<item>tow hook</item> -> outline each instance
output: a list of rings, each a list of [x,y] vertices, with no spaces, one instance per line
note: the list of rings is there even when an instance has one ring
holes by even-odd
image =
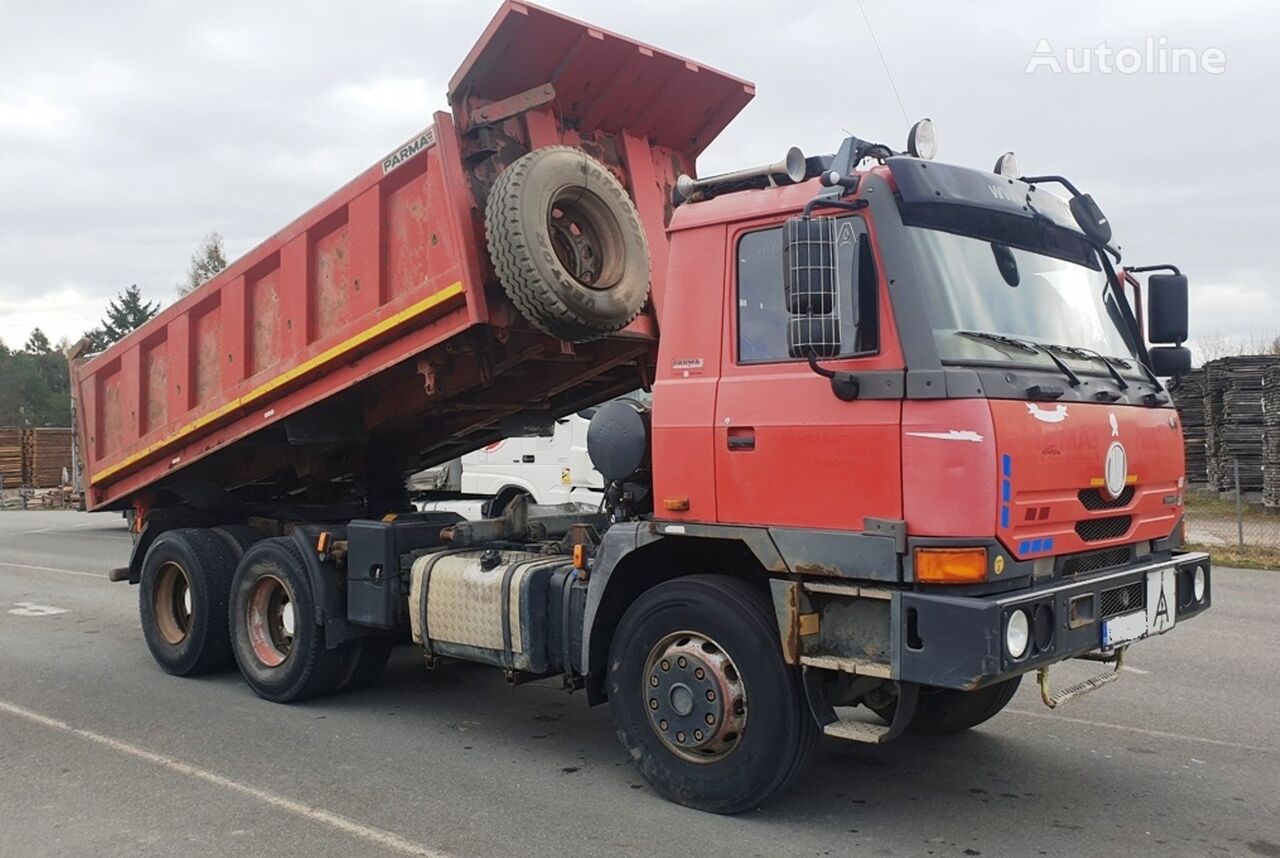
[[[1084,656],[1082,659],[1114,664],[1113,669],[1096,675],[1055,693],[1051,692],[1049,682],[1049,667],[1043,667],[1038,670],[1038,680],[1042,700],[1048,708],[1055,709],[1117,680],[1123,667],[1124,657],[1127,647],[1122,647],[1115,651],[1113,656]]]

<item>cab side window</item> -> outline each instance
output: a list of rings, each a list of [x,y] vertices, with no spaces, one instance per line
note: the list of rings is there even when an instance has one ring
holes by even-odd
[[[737,363],[742,364],[792,362],[788,349],[787,334],[789,317],[784,298],[783,228],[779,226],[747,233],[738,240],[736,257],[737,341]],[[860,217],[840,217],[836,255],[839,267],[836,309],[841,332],[841,357],[873,353],[878,350],[876,272],[864,223]]]

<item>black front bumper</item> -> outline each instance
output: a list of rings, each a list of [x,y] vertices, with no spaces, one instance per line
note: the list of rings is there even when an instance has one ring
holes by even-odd
[[[894,610],[898,633],[893,674],[899,680],[956,689],[973,689],[1102,648],[1102,621],[1146,609],[1147,575],[1172,568],[1176,569],[1176,604],[1168,606],[1175,618],[1173,627],[1211,607],[1211,572],[1208,554],[1188,553],[1083,577],[1053,581],[1024,590],[990,596],[964,596],[933,592],[902,592]],[[1023,656],[1014,659],[1006,649],[1005,635],[1008,618],[1017,610],[1026,611],[1031,624],[1031,639]],[[1206,578],[1202,600],[1194,597],[1194,569],[1202,567]]]

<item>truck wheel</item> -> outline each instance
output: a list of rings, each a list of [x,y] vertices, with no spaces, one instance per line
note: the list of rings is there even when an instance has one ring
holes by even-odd
[[[218,526],[212,530],[227,542],[238,564],[247,549],[256,542],[264,538],[264,534],[260,531],[247,525],[239,524]]]
[[[609,700],[619,739],[655,791],[669,800],[701,810],[730,815],[755,807],[789,784],[805,762],[818,736],[818,727],[807,706],[797,672],[784,663],[772,608],[766,596],[743,582],[726,576],[698,575],[673,580],[648,590],[631,605],[620,622],[612,643],[607,681]]]
[[[314,597],[302,554],[290,538],[278,537],[261,540],[250,547],[239,564],[231,586],[230,630],[234,655],[243,677],[259,696],[275,702],[292,702],[330,692],[335,689],[341,676],[342,653],[340,649],[326,649],[321,627],[315,623]]]
[[[219,536],[208,530],[188,528],[167,531],[156,538],[144,557],[139,588],[139,610],[144,637],[156,662],[169,674],[191,676],[229,667],[233,661],[227,628],[228,600],[236,562],[231,550]]]
[[[966,691],[926,686],[920,688],[915,712],[908,728],[913,732],[929,735],[943,735],[960,732],[976,726],[995,716],[1011,701],[1023,677],[1019,676],[976,690]],[[868,707],[889,724],[893,719],[895,704],[891,701],[882,704],[868,702]]]
[[[344,646],[343,660],[340,670],[336,691],[356,690],[373,684],[381,674],[394,648],[395,640],[389,635],[373,635],[350,642]]]
[[[486,202],[485,221],[489,251],[497,276],[516,308],[538,329],[561,339],[584,343],[624,328],[642,310],[649,290],[650,268],[647,244],[638,213],[625,190],[604,165],[577,148],[550,145],[533,151],[510,164],[496,180]]]

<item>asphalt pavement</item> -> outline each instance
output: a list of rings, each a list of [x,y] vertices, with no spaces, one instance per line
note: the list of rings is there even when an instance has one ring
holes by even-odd
[[[905,739],[880,748],[825,740],[794,788],[761,810],[728,819],[668,804],[648,791],[616,743],[608,711],[545,682],[510,689],[496,669],[458,664],[427,672],[411,646],[398,650],[379,685],[292,707],[256,699],[234,672],[197,679],[169,678],[152,663],[138,627],[136,587],[107,582],[104,572],[126,560],[130,539],[119,517],[65,512],[0,512],[0,854],[7,855],[646,855],[1103,855],[1280,855],[1280,572],[1225,569],[1215,571],[1215,607],[1163,637],[1134,645],[1121,681],[1056,713],[1042,707],[1033,682],[1025,682],[1009,709],[989,723],[958,737]],[[1067,684],[1085,675],[1091,666],[1072,664],[1054,681]]]

